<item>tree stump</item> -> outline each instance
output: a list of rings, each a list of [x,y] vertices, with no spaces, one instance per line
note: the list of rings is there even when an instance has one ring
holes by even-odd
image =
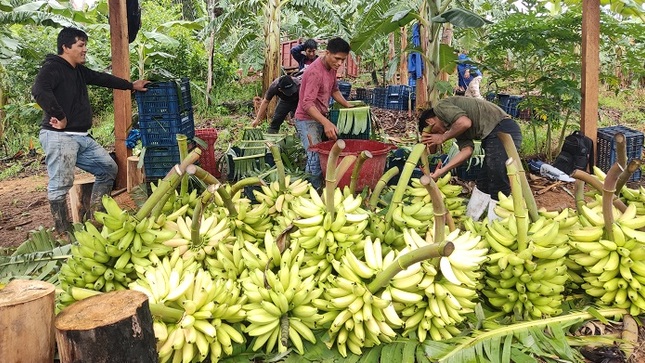
[[[130,290],[122,290],[94,296],[77,302],[64,309],[55,319],[56,337],[61,363],[83,362],[102,363],[123,363],[137,362],[146,363],[158,361],[152,318],[148,303],[148,299],[145,294]]]
[[[68,191],[68,202],[71,213],[72,222],[77,223],[82,222],[85,218],[89,219],[93,216],[88,216],[90,209],[90,202],[93,185],[95,180],[93,176],[85,178],[80,178],[74,181],[72,188]]]
[[[50,362],[54,360],[55,343],[54,336],[54,310],[55,288],[52,284],[40,281],[24,280],[12,280],[4,289],[0,289],[0,361],[9,363]]]

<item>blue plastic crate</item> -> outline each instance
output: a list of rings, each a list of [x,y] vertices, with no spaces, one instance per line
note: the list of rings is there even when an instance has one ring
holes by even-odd
[[[386,104],[386,109],[395,110],[408,110],[408,108],[409,104],[413,110],[415,106],[415,100],[411,100],[411,101],[410,105],[407,98],[399,100],[393,101],[388,100]]]
[[[371,105],[381,108],[385,108],[386,102],[387,89],[386,88],[382,88],[378,87],[380,88],[374,88],[372,94],[372,98]]]
[[[367,103],[371,103],[373,90],[372,89],[358,88],[356,90],[355,99],[363,101]]]
[[[172,167],[180,162],[179,146],[167,146],[169,147],[146,148],[144,159],[144,169],[146,182],[154,182],[165,177]]]
[[[176,145],[176,134],[184,134],[191,140],[195,135],[194,120],[192,110],[176,115],[172,114],[148,115],[140,115],[139,120],[139,127],[141,135],[142,145],[145,147],[150,147],[171,146]]]
[[[387,96],[390,97],[398,97],[402,96],[407,98],[410,93],[410,86],[404,85],[391,85],[387,87]]]
[[[135,98],[137,103],[139,115],[142,116],[149,115],[172,114],[179,114],[192,109],[192,104],[190,90],[190,83],[188,78],[184,78],[176,81],[158,82],[153,82],[147,86],[148,90],[145,92],[135,92]]]
[[[625,136],[627,156],[628,162],[634,159],[640,159],[642,155],[644,136],[642,132],[620,125],[597,129],[597,166],[606,173],[617,160],[616,145],[614,137],[617,133],[621,133]],[[641,179],[641,171],[639,167],[628,181],[637,181]]]
[[[349,100],[351,92],[351,87],[352,89],[351,83],[350,83],[346,81],[338,81],[338,86],[339,90],[345,99]]]

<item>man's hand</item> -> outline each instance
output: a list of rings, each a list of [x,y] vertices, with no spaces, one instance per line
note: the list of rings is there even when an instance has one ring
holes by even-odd
[[[323,125],[325,134],[329,140],[336,140],[338,131],[336,126],[331,122],[328,119]]]
[[[421,136],[421,142],[431,147],[435,147],[440,146],[446,141],[443,134],[440,134],[423,132]]]
[[[149,80],[138,80],[133,82],[133,90],[138,91],[147,91],[146,85],[152,82],[148,81]]]
[[[254,128],[258,126],[261,122],[261,120],[260,119],[256,119],[251,123],[251,127],[255,127]]]
[[[53,128],[61,130],[66,128],[67,123],[67,119],[65,118],[64,118],[61,120],[60,120],[55,117],[51,117],[49,123]]]

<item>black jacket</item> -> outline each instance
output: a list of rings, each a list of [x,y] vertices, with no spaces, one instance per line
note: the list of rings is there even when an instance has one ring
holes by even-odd
[[[64,59],[57,55],[49,54],[45,59],[32,87],[32,94],[38,104],[44,110],[44,116],[40,128],[56,131],[86,132],[92,127],[92,112],[88,94],[87,85],[96,85],[114,89],[129,90],[134,89],[131,82],[109,74],[94,71],[82,65],[78,65],[74,68]],[[67,118],[67,127],[63,130],[58,130],[50,126],[49,121],[52,116],[60,119]]]

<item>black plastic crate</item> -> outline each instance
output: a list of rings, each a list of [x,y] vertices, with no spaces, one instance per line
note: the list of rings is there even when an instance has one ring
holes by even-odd
[[[387,87],[387,96],[390,97],[405,97],[407,98],[410,93],[410,86],[404,85],[391,85]]]
[[[360,88],[356,88],[356,100],[360,100],[365,102],[367,103],[371,103],[373,90],[371,89]]]
[[[158,82],[154,82],[146,86],[149,89],[145,92],[135,92],[135,98],[137,103],[139,115],[179,114],[192,109],[192,105],[190,89],[190,83],[188,78],[184,78],[176,81]]]
[[[144,166],[145,178],[147,182],[154,182],[165,177],[172,167],[180,162],[179,146],[169,146],[167,147],[146,148],[144,158]]]
[[[385,108],[386,102],[387,89],[386,88],[382,88],[378,87],[380,88],[374,88],[372,94],[372,99],[371,104],[376,107],[383,108]]]
[[[349,100],[351,92],[351,87],[352,89],[351,83],[350,83],[346,81],[338,81],[338,86],[339,90],[343,96],[346,100]]]
[[[139,115],[139,127],[141,135],[142,145],[145,147],[150,147],[171,146],[176,145],[176,134],[185,134],[190,140],[195,136],[195,131],[193,115],[192,110],[175,115],[171,114],[159,115]]]
[[[387,109],[394,110],[408,110],[409,103],[407,98],[397,100],[393,101],[388,100],[385,108]],[[413,110],[415,106],[415,100],[411,100],[411,104],[410,105]]]
[[[502,109],[512,117],[515,118],[519,117],[520,111],[518,108],[519,103],[523,100],[523,96],[510,95],[509,96],[504,98],[504,102],[502,106],[501,105]]]
[[[644,136],[642,132],[620,125],[617,125],[598,129],[597,134],[597,166],[606,173],[617,160],[616,145],[613,137],[618,133],[622,133],[625,137],[628,162],[634,159],[640,159],[642,155]],[[637,181],[641,179],[641,171],[639,167],[628,181]]]

